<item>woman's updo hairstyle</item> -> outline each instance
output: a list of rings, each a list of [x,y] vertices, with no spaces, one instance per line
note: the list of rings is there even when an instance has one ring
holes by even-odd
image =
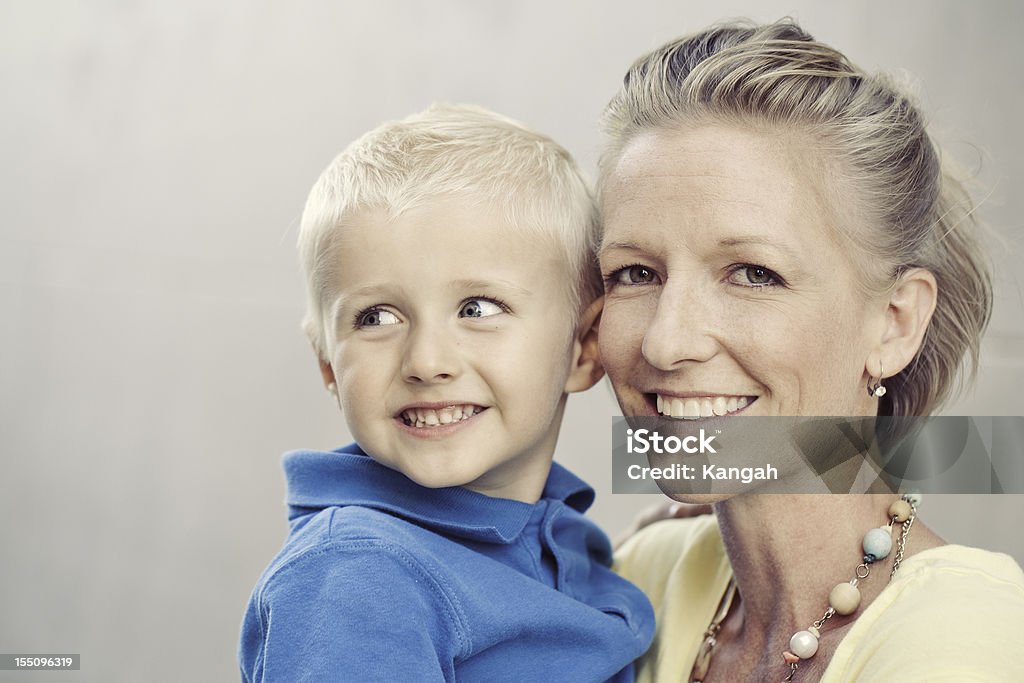
[[[901,274],[912,267],[926,268],[936,277],[938,288],[936,311],[915,359],[898,374],[884,380],[889,391],[881,401],[880,414],[930,415],[951,397],[964,375],[971,381],[977,370],[981,337],[990,316],[992,298],[989,266],[978,238],[973,203],[960,182],[943,169],[916,105],[887,77],[865,73],[833,48],[816,41],[789,19],[768,25],[726,24],[671,42],[637,60],[626,74],[622,87],[606,108],[602,126],[610,141],[601,161],[600,185],[604,184],[627,144],[639,133],[652,130],[677,130],[710,122],[807,136],[845,197],[853,197],[853,219],[840,226],[840,238],[858,246],[864,291],[880,293],[895,285]]]

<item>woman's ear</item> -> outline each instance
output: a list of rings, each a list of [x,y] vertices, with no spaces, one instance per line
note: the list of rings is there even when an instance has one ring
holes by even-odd
[[[601,296],[591,303],[583,313],[577,327],[573,347],[572,365],[565,387],[566,393],[580,392],[590,388],[603,377],[604,371],[599,359],[598,346],[598,330],[605,297]]]
[[[924,268],[913,268],[902,274],[889,294],[886,310],[882,336],[878,345],[870,354],[866,364],[866,371],[870,377],[877,377],[880,372],[886,377],[899,373],[912,361],[920,348],[936,306],[937,286],[934,275]]]
[[[318,364],[324,385],[328,392],[335,396],[337,395],[337,387],[335,378],[331,364],[317,354]],[[314,347],[314,351],[316,354],[316,350]]]

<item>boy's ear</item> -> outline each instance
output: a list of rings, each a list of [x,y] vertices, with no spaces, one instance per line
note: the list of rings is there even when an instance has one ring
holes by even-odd
[[[935,309],[937,293],[937,285],[934,275],[926,269],[914,268],[903,274],[892,290],[886,303],[885,319],[881,338],[867,358],[865,372],[875,378],[879,372],[888,377],[899,373],[911,362],[919,350]]]
[[[580,392],[590,388],[600,380],[604,374],[603,367],[600,362],[598,350],[598,330],[604,299],[603,295],[589,305],[582,315],[576,331],[573,348],[572,366],[565,388],[566,393]]]

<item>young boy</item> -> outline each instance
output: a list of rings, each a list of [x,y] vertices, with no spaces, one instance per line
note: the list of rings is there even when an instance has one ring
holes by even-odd
[[[299,245],[309,293],[306,324],[327,390],[338,400],[356,444],[331,452],[296,451],[284,456],[291,530],[284,547],[259,579],[244,619],[239,656],[244,681],[575,681],[632,680],[632,661],[650,645],[654,622],[651,606],[637,589],[608,570],[611,550],[606,536],[582,515],[594,498],[593,490],[552,460],[567,393],[589,389],[601,376],[595,334],[602,286],[593,255],[598,229],[592,198],[567,152],[549,139],[480,108],[437,106],[402,121],[383,125],[354,142],[326,169],[312,190],[302,218]]]

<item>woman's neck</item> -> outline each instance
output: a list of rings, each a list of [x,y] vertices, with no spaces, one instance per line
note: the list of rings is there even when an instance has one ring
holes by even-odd
[[[863,555],[861,544],[864,535],[869,529],[886,525],[889,505],[898,498],[898,494],[825,495],[757,495],[739,496],[714,505],[741,599],[729,629],[748,647],[767,648],[779,654],[787,647],[789,637],[822,617],[828,606],[828,595],[836,584],[850,580]],[[893,531],[893,552],[871,566],[871,575],[859,584],[863,600],[860,609],[851,617],[835,620],[837,625],[853,620],[887,585],[900,530],[897,524]],[[907,555],[944,542],[918,521],[907,547]]]

